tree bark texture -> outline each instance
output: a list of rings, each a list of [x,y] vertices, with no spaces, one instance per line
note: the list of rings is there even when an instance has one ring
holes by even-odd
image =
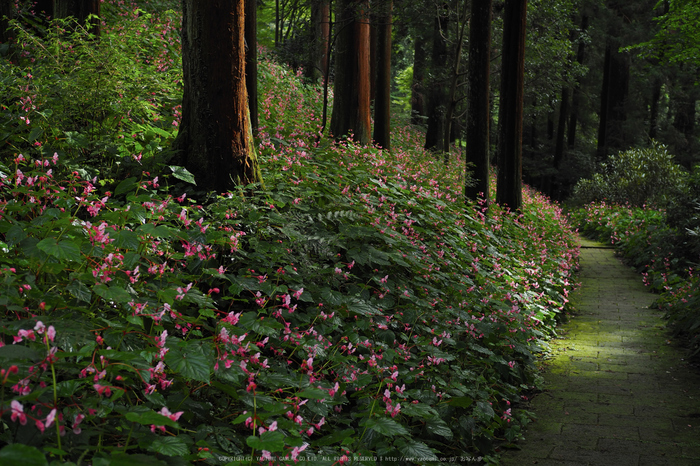
[[[449,22],[449,8],[445,3],[440,9],[434,21],[431,62],[430,69],[432,77],[427,94],[427,108],[428,124],[426,135],[425,149],[432,149],[442,153],[444,140],[446,107],[448,97],[444,80],[446,79],[448,56],[447,38]]]
[[[630,63],[628,55],[617,52],[619,47],[616,41],[611,41],[606,47],[604,67],[603,87],[601,93],[601,104],[597,151],[599,159],[603,160],[608,156],[611,150],[621,150],[625,148],[627,138],[625,132],[624,123],[626,119],[626,104],[629,91]]]
[[[569,108],[569,89],[565,86],[562,90],[562,96],[559,108],[559,114],[556,135],[556,140],[554,154],[554,167],[558,170],[563,159],[566,124]]]
[[[328,47],[330,39],[330,4],[329,0],[317,0],[312,3],[311,8],[311,12],[314,29],[314,37],[310,38],[314,41],[312,56],[313,63],[311,63],[309,74],[314,82],[320,79],[327,80],[328,52]]]
[[[377,17],[377,70],[375,102],[374,108],[375,112],[374,118],[375,122],[373,138],[376,144],[385,149],[390,150],[390,139],[391,117],[390,113],[391,101],[390,97],[391,75],[392,22],[392,12],[393,4],[392,0],[388,0],[383,4],[379,5],[380,13]]]
[[[578,114],[580,106],[580,84],[577,82],[573,88],[572,95],[571,111],[568,128],[567,139],[567,144],[569,148],[574,148],[575,144],[577,124],[578,124]],[[579,40],[577,55],[577,63],[582,64],[585,58],[585,43],[583,40]],[[581,22],[581,31],[587,31],[589,19],[587,15],[583,15]]]
[[[252,135],[245,79],[244,0],[183,0],[183,24],[182,35],[184,92],[183,99],[182,122],[174,147],[181,157],[183,165],[194,174],[199,187],[208,191],[226,192],[238,185],[262,181]]]
[[[467,145],[466,155],[467,171],[473,168],[473,179],[476,183],[472,186],[465,186],[465,198],[476,200],[480,197],[488,201],[490,196],[489,179],[489,155],[490,143],[489,134],[490,112],[490,60],[492,0],[472,0],[469,45],[468,82],[468,108],[466,133]]]
[[[424,45],[424,38],[417,34],[415,38],[414,47],[413,76],[411,90],[411,124],[418,125],[423,123],[423,118],[427,116],[425,89],[425,77],[427,65],[427,56]]]
[[[519,210],[522,203],[522,135],[524,80],[524,61],[525,49],[527,0],[506,0],[504,15],[504,26],[502,59],[501,96],[499,116],[502,121],[498,159],[497,196],[497,203],[509,207],[512,211]]]
[[[90,14],[100,16],[100,0],[55,0],[53,9],[55,17],[59,18],[74,17],[81,25],[84,24]],[[95,35],[100,35],[100,22],[97,20],[93,20],[90,24],[89,32]]]
[[[0,43],[7,43],[12,36],[11,30],[10,32],[9,28],[9,20],[14,18],[15,10],[14,0],[0,0]],[[6,16],[8,20],[3,19]]]
[[[334,100],[331,121],[331,132],[337,139],[353,134],[353,139],[361,144],[369,144],[371,135],[370,111],[369,42],[369,21],[368,16],[369,4],[368,0],[338,0],[336,18],[336,23],[338,28],[335,57],[336,61],[334,89]]]
[[[256,0],[244,0],[245,4],[245,20],[244,29],[245,41],[247,48],[245,52],[245,57],[246,89],[248,96],[248,102],[250,113],[251,127],[254,132],[258,127],[258,91],[257,80],[258,76],[257,35],[257,4]]]

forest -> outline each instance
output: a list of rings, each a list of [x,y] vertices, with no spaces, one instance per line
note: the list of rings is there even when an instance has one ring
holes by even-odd
[[[700,357],[700,283],[694,270],[700,258],[700,179],[697,129],[700,1],[696,0],[273,0],[0,0],[0,465],[319,465],[498,464],[500,453],[515,446],[535,416],[520,404],[539,391],[549,341],[576,310],[568,298],[577,290],[578,234],[609,242],[641,276],[691,359]]]

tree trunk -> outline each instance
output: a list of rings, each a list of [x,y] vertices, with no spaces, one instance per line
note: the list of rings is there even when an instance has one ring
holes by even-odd
[[[556,136],[556,140],[554,154],[554,167],[558,170],[563,159],[566,119],[567,121],[569,102],[569,90],[567,87],[563,87],[562,92],[562,97],[559,109],[559,115]]]
[[[329,0],[319,0],[313,2],[311,8],[311,12],[314,29],[314,36],[310,38],[313,44],[312,59],[312,63],[308,66],[310,78],[316,83],[320,78],[325,81],[327,78],[326,73],[328,57],[327,52],[330,36],[330,4]]]
[[[245,56],[245,65],[246,87],[248,98],[248,102],[250,113],[250,119],[252,131],[256,131],[259,125],[258,120],[258,91],[257,80],[258,76],[257,39],[257,4],[256,0],[244,0],[245,4],[245,18],[244,31],[246,47]]]
[[[616,41],[611,41],[606,47],[604,67],[603,88],[601,94],[601,104],[598,140],[598,157],[601,161],[608,156],[611,150],[624,150],[627,139],[624,128],[624,123],[626,119],[626,105],[629,87],[629,57],[618,52],[619,46]]]
[[[15,5],[13,0],[0,0],[0,43],[4,44],[8,42],[13,35],[9,29],[9,20],[13,19],[16,11]],[[7,20],[2,18],[7,17]]]
[[[466,159],[468,172],[473,167],[474,186],[465,186],[465,198],[476,200],[480,197],[488,201],[490,197],[489,178],[489,152],[490,146],[489,133],[490,111],[490,60],[492,0],[472,0],[469,44],[468,83],[468,107],[466,136],[467,142]]]
[[[37,0],[34,9],[35,14],[42,14],[48,19],[54,19],[54,0]],[[55,1],[58,3],[58,0]]]
[[[431,71],[432,77],[428,94],[427,110],[428,124],[426,135],[425,149],[431,149],[442,153],[444,139],[447,98],[444,81],[446,73],[446,67],[448,60],[447,37],[449,20],[447,4],[443,4],[434,21],[431,63]]]
[[[375,104],[375,113],[374,140],[377,145],[387,150],[391,150],[390,141],[390,130],[391,126],[390,121],[391,117],[390,115],[391,55],[392,23],[392,14],[393,4],[392,0],[388,0],[383,4],[379,4],[380,13],[377,17],[378,21],[377,26],[377,72]]]
[[[519,210],[522,203],[522,131],[524,80],[524,58],[525,52],[527,0],[506,0],[504,15],[501,88],[500,115],[502,122],[500,140],[501,149],[498,156],[497,202],[513,211]]]
[[[447,105],[445,118],[444,139],[442,148],[444,153],[444,158],[446,165],[449,161],[450,145],[452,141],[453,118],[456,106],[456,93],[460,72],[461,59],[464,39],[464,35],[468,21],[467,13],[468,3],[466,0],[464,2],[464,9],[462,13],[458,18],[457,23],[459,27],[458,40],[455,50],[455,53],[447,100]]]
[[[572,98],[571,112],[568,129],[567,142],[569,148],[574,148],[575,144],[576,132],[578,121],[578,114],[580,106],[580,84],[577,82],[573,89]],[[577,55],[577,61],[580,65],[584,62],[585,56],[585,43],[583,40],[579,40]],[[581,23],[581,30],[586,31],[589,19],[587,15],[583,15]]]
[[[654,79],[650,107],[650,115],[649,122],[650,120],[649,133],[649,139],[655,139],[657,136],[658,119],[659,109],[659,101],[661,97],[662,81],[659,77]]]
[[[345,137],[353,133],[353,139],[361,144],[369,144],[370,140],[369,61],[369,41],[368,0],[338,0],[336,17],[338,26],[336,53],[336,73],[334,87],[334,100],[331,121],[331,132],[335,138]]]
[[[424,46],[424,39],[417,34],[414,43],[413,76],[411,90],[411,124],[418,125],[423,123],[423,118],[427,116],[425,89],[424,87],[427,63],[427,55]]]
[[[59,18],[74,17],[81,25],[85,23],[89,15],[93,14],[99,17],[100,11],[100,0],[55,0],[53,8],[55,17]],[[89,32],[97,36],[100,34],[100,23],[97,19],[90,22]]]
[[[184,89],[181,127],[173,147],[180,155],[183,165],[194,174],[199,187],[207,191],[226,192],[238,185],[262,181],[252,135],[245,80],[244,11],[244,0],[227,0],[219,2],[203,2],[199,0],[183,0],[182,52]]]

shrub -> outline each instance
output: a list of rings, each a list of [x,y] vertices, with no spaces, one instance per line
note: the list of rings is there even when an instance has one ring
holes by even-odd
[[[603,201],[614,204],[640,206],[647,204],[665,206],[670,198],[675,197],[684,189],[687,177],[686,171],[673,161],[673,157],[664,145],[654,142],[650,147],[632,149],[610,156],[607,161],[601,164],[592,178],[580,180],[574,188],[571,203],[577,205]]]

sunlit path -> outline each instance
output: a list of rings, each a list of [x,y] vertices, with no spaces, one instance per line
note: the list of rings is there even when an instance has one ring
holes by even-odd
[[[600,244],[584,240],[580,258],[582,287],[573,298],[578,314],[559,330],[561,339],[552,342],[552,359],[545,374],[545,391],[532,400],[530,408],[539,419],[525,431],[526,440],[519,443],[521,450],[505,452],[502,459],[503,465],[610,465],[621,466],[700,465],[700,373],[683,360],[683,353],[669,341],[660,311],[648,308],[655,296],[646,291],[640,277],[614,257],[614,252]]]

